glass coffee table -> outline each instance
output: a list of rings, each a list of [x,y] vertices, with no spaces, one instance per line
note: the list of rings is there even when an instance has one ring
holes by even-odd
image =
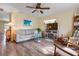
[[[54,44],[55,48],[54,49],[54,55],[56,55],[57,51],[57,49],[59,49],[65,53],[69,54],[67,55],[75,56],[79,56],[79,49],[77,50],[75,50],[67,46],[68,45],[65,46],[61,43],[57,41],[55,41]],[[72,40],[68,42],[69,46],[71,44],[77,47],[78,49],[79,47],[79,46],[75,40]]]

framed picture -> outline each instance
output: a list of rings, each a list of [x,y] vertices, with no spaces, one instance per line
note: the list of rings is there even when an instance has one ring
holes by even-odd
[[[23,25],[28,26],[32,25],[32,21],[30,20],[26,20],[25,18],[24,23],[25,24]]]

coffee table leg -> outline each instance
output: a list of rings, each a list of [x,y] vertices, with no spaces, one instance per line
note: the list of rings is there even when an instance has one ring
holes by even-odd
[[[55,45],[54,52],[54,56],[56,56],[56,47]]]

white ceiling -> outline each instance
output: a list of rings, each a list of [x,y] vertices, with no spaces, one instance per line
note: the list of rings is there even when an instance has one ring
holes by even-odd
[[[4,12],[10,12],[14,11],[24,13],[32,16],[39,17],[47,16],[56,14],[62,12],[74,9],[78,7],[79,7],[79,4],[77,3],[43,3],[42,2],[41,7],[50,7],[50,9],[48,10],[43,10],[44,14],[42,14],[37,12],[33,13],[31,12],[35,9],[27,8],[24,6],[34,6],[32,7],[36,6],[36,3],[7,3],[1,4],[0,2],[0,8],[3,8],[4,10]],[[0,11],[0,13],[4,13],[2,12]]]

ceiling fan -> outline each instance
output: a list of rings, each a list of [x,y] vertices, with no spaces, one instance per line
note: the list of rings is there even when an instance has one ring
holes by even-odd
[[[32,11],[32,13],[37,12],[35,11],[40,10],[40,13],[44,14],[43,13],[42,9],[43,10],[49,10],[51,8],[47,7],[41,7],[41,3],[37,3],[36,6],[37,7],[27,6],[25,7],[30,8],[36,9]]]

